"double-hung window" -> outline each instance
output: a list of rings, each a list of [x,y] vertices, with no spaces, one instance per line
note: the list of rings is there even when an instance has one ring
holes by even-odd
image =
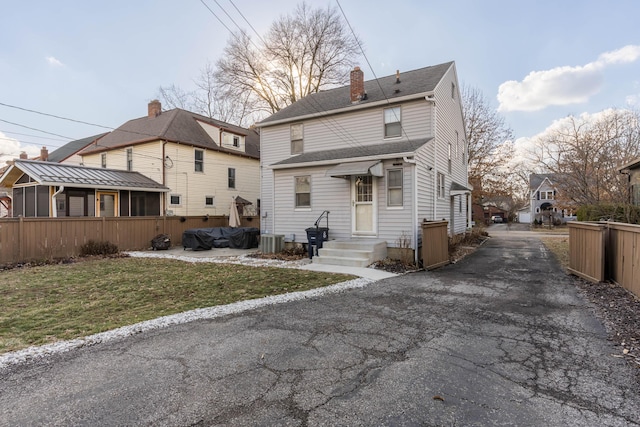
[[[127,171],[132,171],[133,169],[133,164],[132,166],[133,159],[132,148],[127,148],[126,151],[126,161]]]
[[[101,153],[101,166],[102,168],[106,168],[107,166],[107,154],[105,153]]]
[[[401,108],[399,107],[390,108],[384,109],[384,137],[386,138],[397,137],[401,136]]]
[[[295,208],[309,208],[310,206],[311,197],[310,176],[296,176],[295,179]]]
[[[297,124],[292,124],[290,127],[291,149],[291,154],[298,154],[303,153],[304,149],[303,137],[304,129],[302,122]]]
[[[194,171],[197,172],[203,172],[204,156],[204,152],[205,151],[196,149],[195,151],[194,149]]]
[[[235,189],[236,187],[236,172],[235,168],[228,168],[228,188]]]
[[[437,197],[440,198],[444,198],[445,196],[445,178],[444,174],[438,172],[437,177]]]
[[[388,171],[387,176],[387,205],[390,207],[403,207],[403,169],[393,169]]]

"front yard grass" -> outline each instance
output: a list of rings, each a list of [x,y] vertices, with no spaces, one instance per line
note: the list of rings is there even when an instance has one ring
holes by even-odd
[[[41,266],[0,271],[0,353],[17,350],[25,347],[85,336],[159,317],[199,308],[226,304],[239,301],[327,286],[355,278],[348,275],[323,273],[304,270],[269,267],[255,267],[232,264],[202,263],[188,263],[176,260],[153,258],[113,258],[88,260],[70,264]]]

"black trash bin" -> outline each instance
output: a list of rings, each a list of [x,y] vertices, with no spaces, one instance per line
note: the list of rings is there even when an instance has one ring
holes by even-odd
[[[305,230],[307,235],[308,244],[308,248],[309,258],[311,259],[314,253],[313,246],[316,246],[316,255],[318,249],[322,248],[323,242],[328,240],[329,232],[329,227],[317,227],[313,226],[315,227],[310,227]]]

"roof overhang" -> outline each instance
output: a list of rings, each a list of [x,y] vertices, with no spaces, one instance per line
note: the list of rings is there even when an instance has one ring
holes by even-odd
[[[375,155],[359,157],[355,157],[346,159],[331,159],[319,161],[279,164],[274,164],[270,166],[273,170],[297,168],[303,167],[320,166],[335,165],[345,161],[346,160],[355,162],[366,161],[376,161],[414,156],[416,151],[411,151],[409,152],[405,152],[380,155]]]
[[[341,163],[334,167],[328,170],[324,175],[328,177],[345,178],[355,175],[370,175],[380,177],[384,175],[381,160],[374,160],[372,161],[365,161]]]
[[[633,161],[622,166],[617,169],[619,173],[629,173],[630,170],[638,168],[640,165],[640,158],[638,158]]]
[[[473,187],[469,185],[471,188],[466,187],[458,183],[454,182],[452,182],[450,190],[450,195],[452,196],[468,194],[471,194]]]

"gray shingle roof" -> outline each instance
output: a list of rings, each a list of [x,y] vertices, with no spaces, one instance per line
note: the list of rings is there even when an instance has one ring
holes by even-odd
[[[104,133],[92,136],[70,142],[49,153],[47,161],[59,163],[77,153],[89,145],[96,140],[108,133]]]
[[[396,74],[364,82],[364,87],[368,98],[355,104],[350,103],[350,86],[346,86],[311,94],[272,115],[260,122],[257,126],[268,125],[273,122],[311,115],[316,115],[335,110],[357,106],[361,107],[373,103],[387,100],[391,102],[396,98],[429,93],[433,91],[444,75],[454,63],[449,62],[441,64],[422,68],[415,70],[400,73],[400,83],[396,83]]]
[[[13,167],[18,169],[42,185],[63,185],[88,188],[101,188],[164,192],[169,191],[168,188],[137,172],[117,170],[102,168],[94,168],[72,165],[48,162],[25,160],[15,160]],[[12,173],[8,170],[6,174]]]
[[[360,158],[379,157],[393,155],[407,155],[413,153],[434,138],[424,138],[424,139],[405,141],[394,143],[387,143],[338,149],[310,152],[291,157],[273,164],[272,166],[279,166],[319,162],[347,160]]]
[[[243,128],[180,109],[174,109],[163,112],[155,117],[144,116],[127,122],[110,133],[101,138],[95,145],[91,145],[83,150],[83,154],[93,153],[159,139],[191,145],[202,148],[239,155],[244,155],[254,158],[259,158],[259,135],[255,130]],[[240,135],[245,135],[245,153],[219,146],[213,140],[198,123],[199,121],[218,127]]]
[[[557,174],[550,173],[552,174],[531,174],[529,178],[530,182],[530,189],[532,190],[536,190],[542,183],[548,177],[552,184],[553,184],[557,177]]]

